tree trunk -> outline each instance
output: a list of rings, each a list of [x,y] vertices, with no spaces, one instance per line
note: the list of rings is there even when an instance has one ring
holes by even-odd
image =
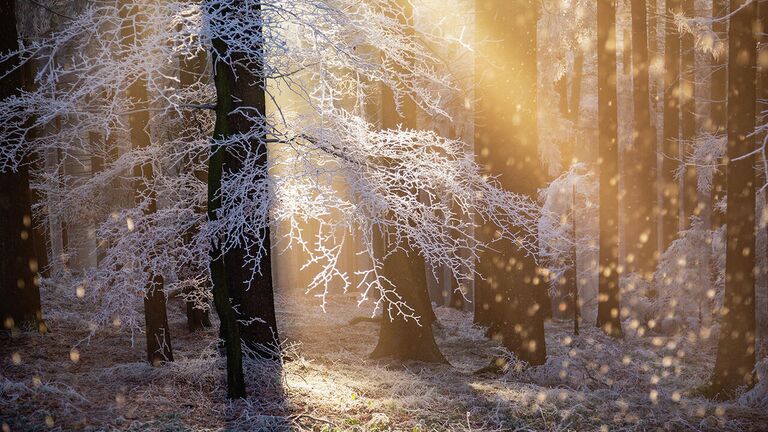
[[[755,297],[755,156],[751,154],[755,145],[754,133],[756,114],[756,37],[753,30],[757,24],[757,3],[746,0],[731,0],[731,11],[744,7],[732,16],[729,29],[727,131],[727,191],[728,203],[726,217],[727,228],[726,275],[724,298],[715,367],[706,394],[722,398],[732,397],[739,386],[752,386],[755,382],[753,371],[755,364],[755,334],[756,330]]]
[[[16,172],[0,172],[0,251],[0,310],[0,316],[4,329],[11,331],[16,328],[34,328],[43,334],[47,331],[42,315],[39,287],[38,262],[34,246],[34,233],[32,226],[28,165],[22,162]],[[18,38],[16,30],[15,1],[11,0],[0,4],[0,19],[3,24],[0,28],[0,51],[5,53],[18,49]],[[0,98],[5,99],[19,93],[23,85],[22,70],[18,69],[4,76],[0,84]]]
[[[146,292],[144,300],[147,350],[147,361],[156,367],[166,361],[173,361],[169,327],[167,318],[166,299],[163,290],[163,279],[161,275],[153,274],[149,283],[145,288]],[[147,90],[146,77],[138,77],[129,87],[127,93],[128,98],[134,102],[132,112],[129,116],[130,139],[133,148],[142,149],[150,146],[150,137],[147,131],[149,120],[148,103],[149,99]],[[135,179],[136,204],[145,206],[144,211],[146,217],[157,212],[157,204],[155,193],[151,187],[154,178],[152,162],[134,166],[133,175]],[[141,16],[138,6],[132,6],[124,4],[120,11],[122,22],[121,33],[124,43],[129,47],[142,43],[140,39],[141,35],[144,30],[143,24],[136,20]]]
[[[242,351],[239,325],[230,298],[225,258],[218,242],[214,242],[210,254],[210,273],[215,307],[220,320],[220,334],[225,348],[227,365],[227,386],[229,398],[244,398],[246,394],[242,364]],[[217,38],[212,41],[212,59],[215,66],[214,79],[217,95],[216,119],[213,140],[220,140],[232,135],[229,120],[229,114],[233,109],[233,100],[231,88],[233,84],[231,69],[223,62],[217,62],[218,54],[226,52],[227,48],[225,42]],[[225,150],[213,143],[209,160],[208,179],[208,201],[207,212],[209,220],[215,221],[222,201],[218,195],[221,185],[224,155]]]
[[[599,173],[599,263],[598,306],[597,325],[607,334],[617,337],[622,337],[619,298],[619,230],[618,226],[619,210],[618,122],[617,99],[616,28],[616,0],[599,0],[597,7],[598,85]]]
[[[662,252],[667,249],[677,236],[679,229],[679,217],[680,199],[679,184],[674,175],[679,163],[680,155],[679,146],[680,112],[680,36],[672,23],[667,23],[665,29],[664,94],[663,157],[661,169],[662,204],[660,209],[662,218]],[[666,9],[674,13],[682,13],[680,0],[667,0]]]
[[[387,306],[382,321],[377,345],[371,355],[372,359],[390,356],[403,360],[413,360],[430,362],[447,363],[435,342],[431,324],[436,320],[429,295],[425,262],[419,251],[411,249],[404,245],[407,250],[399,250],[390,255],[384,265],[384,274],[393,284],[397,293],[402,296],[408,306],[414,309],[421,322],[419,323],[412,319],[405,319],[401,316],[387,316]],[[417,108],[414,102],[407,97],[402,101],[401,116],[396,109],[394,95],[391,89],[385,86],[382,91],[382,129],[395,129],[399,126],[408,129],[416,129]],[[409,2],[403,1],[399,5],[403,8],[403,14],[398,17],[401,24],[411,27],[413,12]],[[386,237],[381,246],[386,250]],[[381,256],[387,253],[382,249]]]
[[[637,237],[627,238],[628,248],[628,261],[636,272],[647,281],[651,280],[656,269],[657,251],[657,209],[656,200],[657,146],[656,131],[652,124],[651,96],[650,92],[648,34],[646,0],[631,0],[632,40],[633,48],[632,53],[634,125],[633,147],[630,153],[630,162],[624,167],[629,180],[630,206],[628,214],[628,224]]]
[[[538,188],[544,181],[538,155],[536,84],[537,80],[537,27],[539,2],[534,0],[476,0],[476,39],[481,45],[476,56],[476,101],[475,146],[478,164],[488,173],[497,177],[502,187],[510,191],[536,198]],[[534,365],[543,364],[546,359],[546,351],[543,322],[546,309],[550,309],[545,284],[541,282],[535,261],[509,242],[494,244],[494,250],[485,251],[479,256],[478,269],[481,277],[476,278],[475,324],[488,326],[492,337],[501,339],[504,345],[522,360]],[[493,237],[497,227],[486,225],[479,228],[478,236],[488,242]]]
[[[439,363],[447,363],[435,341],[432,329],[433,318],[431,305],[426,290],[426,276],[424,264],[417,251],[410,250],[407,255],[403,250],[390,255],[385,264],[385,273],[395,287],[396,292],[401,296],[407,305],[414,309],[414,314],[420,318],[418,323],[412,318],[407,319],[396,315],[388,316],[386,305],[380,329],[378,342],[370,357],[375,358],[392,357],[402,360],[410,360]]]
[[[203,51],[191,59],[179,58],[179,84],[182,89],[190,87],[201,81],[205,75],[206,63],[206,57]],[[212,327],[209,315],[209,311],[200,307],[193,301],[185,300],[187,324],[188,330],[192,332],[200,329]],[[196,227],[185,234],[185,241],[190,244],[193,237],[199,231]],[[207,183],[207,173],[203,171],[195,171],[194,174],[196,178],[203,182]],[[194,124],[194,119],[186,112],[182,121],[189,127]],[[191,166],[195,166],[197,161],[189,161]],[[190,290],[186,289],[184,294],[190,294]],[[181,169],[190,170],[189,166]],[[189,270],[194,271],[200,270],[196,268]],[[196,211],[204,211],[204,208]]]
[[[713,60],[711,78],[711,98],[709,130],[712,134],[720,135],[725,133],[726,121],[727,82],[728,72],[725,56],[721,56]],[[716,160],[711,162],[718,168],[714,175],[711,193],[711,225],[713,229],[717,229],[725,223],[724,213],[717,208],[717,204],[724,198],[726,187],[726,169],[724,160]],[[712,18],[723,17],[729,12],[728,0],[713,0]],[[728,24],[727,20],[713,22],[713,31],[722,39],[727,39]]]
[[[696,109],[695,96],[695,61],[694,36],[688,32],[681,36],[681,75],[680,98],[682,120],[681,125],[681,135],[682,145],[685,150],[684,157],[692,154],[694,148],[693,141],[696,137],[696,120],[695,113]],[[697,170],[695,165],[686,164],[683,182],[684,186],[683,208],[684,212],[683,227],[687,229],[690,225],[690,216],[699,216],[702,210],[698,199]],[[695,17],[694,0],[683,0],[683,11],[686,17]]]
[[[247,348],[256,356],[269,359],[276,359],[278,355],[275,346],[279,339],[275,313],[271,253],[271,243],[270,230],[267,222],[267,227],[261,234],[262,239],[260,244],[254,245],[256,239],[251,239],[251,251],[248,246],[243,245],[230,248],[224,255],[228,291],[239,322],[241,339]],[[244,66],[248,62],[239,62],[234,58],[235,66],[216,71],[227,76],[216,77],[220,80],[227,79],[229,94],[219,94],[219,97],[229,97],[232,111],[244,107],[251,117],[266,116],[266,106],[265,83],[263,64]],[[228,134],[237,134],[250,132],[254,127],[259,127],[244,114],[228,114]],[[268,164],[266,136],[262,136],[255,142],[249,143],[250,151],[256,155],[258,164],[264,166]],[[236,152],[225,152],[222,156],[222,169],[227,172],[236,173],[242,169],[242,162]],[[264,251],[260,261],[255,263],[249,262],[248,256],[254,256],[259,248]],[[251,7],[258,13],[261,9],[261,2],[253,2]],[[262,185],[266,185],[266,178],[257,178],[255,182],[264,181]],[[259,193],[271,193],[265,189]],[[231,54],[236,57],[240,55],[236,52]],[[260,27],[254,32],[262,32]]]

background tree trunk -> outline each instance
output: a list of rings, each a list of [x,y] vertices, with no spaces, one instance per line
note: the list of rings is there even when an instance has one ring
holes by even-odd
[[[622,337],[619,300],[619,229],[618,225],[619,211],[618,119],[617,102],[616,24],[616,0],[599,0],[597,5],[598,81],[599,169],[599,269],[597,325],[607,334],[618,337]]]
[[[419,251],[410,249],[405,245],[401,245],[409,250],[399,250],[390,255],[384,264],[384,274],[394,285],[397,292],[414,311],[420,319],[420,326],[414,319],[405,319],[400,316],[387,317],[386,308],[382,321],[377,345],[371,355],[372,359],[390,356],[403,360],[414,360],[430,362],[447,362],[435,342],[431,324],[436,320],[429,295],[425,262]],[[393,91],[384,85],[382,92],[382,129],[395,129],[399,126],[408,129],[417,129],[417,108],[414,102],[407,97],[402,101],[401,114],[397,111]],[[405,1],[399,3],[403,10],[403,14],[397,17],[406,28],[412,29],[413,10],[409,2]],[[388,239],[384,238],[382,244],[381,257],[386,253]]]
[[[665,26],[664,95],[663,152],[661,180],[662,204],[660,208],[662,219],[662,252],[667,249],[677,236],[679,229],[679,219],[680,199],[679,184],[673,175],[679,164],[680,154],[679,148],[680,116],[680,36],[673,24],[669,21]],[[682,12],[680,0],[667,0],[666,10],[677,14]]]
[[[476,55],[476,109],[475,146],[478,164],[488,173],[497,177],[503,188],[512,192],[528,195],[535,199],[543,177],[538,155],[536,82],[537,78],[537,29],[539,2],[535,0],[477,0],[476,5],[476,39],[479,48]],[[547,356],[544,335],[544,315],[550,311],[546,286],[540,279],[535,261],[509,242],[494,245],[495,251],[485,251],[479,257],[478,270],[483,277],[476,278],[475,323],[489,327],[490,336],[502,339],[503,344],[521,359],[533,365],[543,364]],[[496,227],[486,224],[478,230],[478,235],[486,241],[494,238]]]
[[[624,168],[629,179],[630,207],[626,223],[636,235],[627,239],[628,253],[633,255],[633,259],[626,259],[635,263],[631,267],[646,280],[650,281],[656,268],[657,255],[657,221],[658,209],[656,201],[657,151],[656,131],[652,123],[651,96],[650,92],[648,34],[646,0],[631,0],[632,26],[632,43],[634,127],[633,147],[630,153],[630,163]]]
[[[34,234],[31,209],[28,165],[23,162],[15,172],[0,172],[0,251],[0,316],[4,329],[9,330],[16,328],[34,328],[44,334],[47,330],[42,317],[38,273],[39,262],[35,253]],[[7,53],[18,49],[18,37],[16,29],[15,0],[0,2],[0,52]],[[4,77],[0,83],[0,100],[16,95],[23,84],[22,69],[17,69]]]
[[[181,88],[190,87],[201,81],[205,75],[206,71],[206,56],[203,51],[191,59],[183,58],[179,58],[179,84]],[[189,331],[195,331],[204,328],[212,327],[208,310],[200,308],[195,302],[186,300],[185,305],[187,321],[187,327]],[[195,122],[194,118],[190,113],[185,113],[182,121],[189,128]],[[192,174],[201,181],[207,183],[207,172],[201,171],[196,171]],[[185,235],[187,244],[191,242],[193,237],[198,230],[191,230]],[[197,161],[190,161],[190,165],[195,166]],[[189,288],[184,294],[190,294]],[[203,208],[195,211],[206,211]],[[198,271],[198,269],[189,269],[192,271]],[[189,169],[189,167],[182,167],[182,169]]]
[[[711,133],[718,135],[725,133],[726,121],[726,114],[727,84],[728,70],[725,56],[722,55],[712,61],[711,88],[711,99],[709,129]],[[715,207],[725,197],[726,183],[726,161],[722,160],[711,161],[719,168],[715,173],[711,193],[711,203],[712,207],[711,218],[711,225],[713,229],[717,229],[725,223],[724,213]],[[712,18],[723,17],[729,12],[728,0],[713,0]],[[727,39],[728,23],[727,19],[712,23],[713,31],[722,39]]]
[[[757,24],[757,2],[751,2],[731,17],[729,27],[727,130],[728,141],[727,148],[727,221],[726,280],[715,368],[707,392],[710,396],[731,397],[739,386],[754,384],[756,315],[755,310],[755,184],[755,155],[745,156],[754,150],[755,142],[754,135],[756,112],[756,36],[753,30]],[[735,11],[750,0],[731,0],[731,10]]]
[[[173,361],[169,327],[167,317],[165,293],[163,291],[163,280],[162,275],[152,275],[150,284],[145,288],[146,292],[144,300],[147,352],[147,359],[150,364],[157,366],[166,361]],[[128,98],[134,101],[133,112],[129,116],[130,139],[132,147],[136,149],[142,149],[150,146],[150,137],[147,131],[149,121],[148,96],[145,77],[139,77],[129,87],[127,93]],[[134,166],[133,174],[136,179],[135,189],[136,193],[135,197],[137,205],[145,205],[144,214],[148,216],[157,212],[157,203],[155,194],[151,187],[154,177],[152,163]],[[131,6],[125,3],[120,10],[122,21],[121,34],[126,45],[131,46],[142,43],[140,39],[143,29],[142,23],[135,21],[140,14],[137,6]]]
[[[682,121],[681,122],[681,131],[682,149],[684,149],[683,159],[692,154],[694,148],[693,141],[696,137],[695,64],[694,35],[686,33],[681,36],[681,73],[680,100]],[[683,180],[684,188],[683,208],[684,212],[683,227],[687,229],[690,225],[690,217],[702,213],[698,198],[697,171],[696,166],[687,163]],[[683,11],[686,17],[695,17],[694,0],[683,0]]]

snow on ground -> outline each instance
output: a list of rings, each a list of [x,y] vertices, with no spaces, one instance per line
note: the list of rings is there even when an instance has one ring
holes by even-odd
[[[508,356],[498,343],[485,339],[481,329],[471,326],[471,314],[438,307],[439,324],[435,328],[438,343],[451,365],[436,365],[367,360],[366,355],[373,349],[378,331],[378,323],[346,324],[354,316],[367,315],[368,309],[358,309],[352,296],[336,296],[325,314],[308,297],[293,293],[280,299],[278,312],[287,358],[281,369],[268,362],[247,361],[249,399],[230,403],[225,399],[223,361],[215,356],[216,330],[188,333],[179,301],[169,303],[175,362],[156,369],[144,363],[144,339],[138,335],[131,347],[131,335],[116,330],[100,331],[88,341],[80,342],[90,333],[75,305],[68,313],[49,313],[50,335],[23,334],[11,341],[6,335],[0,341],[0,417],[4,430],[231,430],[391,430],[414,431],[441,430],[530,430],[555,431],[578,430],[697,430],[755,431],[768,429],[768,411],[746,407],[733,402],[717,403],[690,396],[689,392],[704,383],[714,362],[714,342],[685,335],[677,337],[652,336],[615,341],[583,322],[581,336],[573,336],[570,322],[547,323],[548,364],[528,369],[511,361],[506,373],[474,374],[495,358]]]

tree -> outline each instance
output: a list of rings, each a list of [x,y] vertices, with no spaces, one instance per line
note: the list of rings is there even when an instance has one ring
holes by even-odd
[[[726,124],[727,76],[728,78],[727,59],[722,55],[714,56],[711,74],[710,116],[707,129],[713,134],[718,136],[724,133]],[[726,170],[724,165],[727,161],[717,160],[709,161],[716,166],[711,191],[711,224],[713,229],[717,229],[724,224],[724,211],[718,208],[718,204],[724,198],[726,185]],[[728,13],[729,8],[728,0],[712,0],[712,30],[719,38],[723,39],[727,36],[728,26],[728,20],[724,18]]]
[[[728,202],[726,216],[727,233],[725,290],[715,367],[705,392],[709,396],[724,398],[732,397],[737,387],[754,385],[756,321],[755,312],[755,220],[755,141],[754,137],[756,113],[756,47],[757,3],[746,0],[731,0],[731,14],[728,35],[728,70],[727,139],[727,192]]]
[[[150,364],[156,366],[166,361],[173,361],[169,327],[166,308],[166,299],[163,287],[164,283],[162,274],[156,272],[152,273],[144,298],[144,310],[146,330],[147,359]],[[131,144],[137,151],[150,147],[151,140],[147,130],[149,122],[149,99],[145,77],[139,76],[128,86],[127,97],[135,102],[134,109],[129,115],[129,131]],[[155,180],[153,163],[136,164],[133,169],[136,193],[135,197],[137,206],[146,214],[152,215],[157,212],[157,199],[155,191],[150,184]],[[142,13],[140,6],[123,1],[120,8],[121,24],[121,33],[127,46],[131,47],[145,43],[140,39],[147,23],[141,21]]]
[[[481,44],[476,56],[476,109],[475,146],[478,162],[488,174],[494,175],[505,189],[521,195],[535,197],[542,178],[538,155],[536,93],[537,68],[537,27],[539,2],[531,0],[476,1],[476,41]],[[539,274],[536,262],[532,256],[507,243],[498,242],[493,251],[487,250],[478,257],[478,276],[475,280],[475,323],[489,327],[492,336],[502,339],[503,344],[522,360],[535,365],[544,363],[546,358],[543,317],[545,286]],[[483,242],[495,242],[498,234],[493,224],[485,223],[478,231]]]
[[[631,164],[625,168],[628,179],[631,206],[629,210],[627,228],[634,227],[630,230],[638,236],[628,239],[628,254],[633,254],[633,266],[644,279],[650,280],[655,270],[657,258],[657,222],[658,208],[656,202],[656,177],[657,153],[656,130],[653,125],[650,99],[649,58],[646,0],[631,0],[632,35],[632,60],[634,123],[633,146],[630,153]],[[655,28],[650,29],[655,32]]]
[[[370,357],[375,358],[393,356],[402,360],[415,360],[429,362],[448,363],[435,342],[431,324],[436,321],[429,295],[427,280],[427,270],[424,259],[417,251],[410,247],[405,247],[389,252],[387,247],[388,237],[384,231],[381,247],[384,263],[383,272],[385,277],[390,280],[396,292],[404,298],[406,303],[412,307],[419,320],[409,319],[400,315],[382,319],[378,342]],[[398,108],[393,91],[384,86],[382,97],[382,129],[416,129],[416,104],[411,100],[405,99]],[[413,37],[413,11],[410,2],[397,2],[402,9],[395,17],[405,29],[407,35]],[[417,195],[419,190],[409,190],[402,193]]]
[[[599,234],[599,272],[597,325],[607,334],[620,338],[623,334],[621,326],[619,298],[619,229],[618,225],[619,211],[618,201],[619,197],[617,82],[616,45],[616,9],[615,0],[599,0],[597,7],[598,80],[599,168]]]
[[[12,171],[0,170],[0,248],[3,252],[0,257],[0,296],[3,300],[0,304],[0,318],[6,330],[28,327],[35,328],[41,333],[46,333],[47,329],[42,316],[38,272],[39,262],[35,251],[34,232],[32,224],[31,197],[29,182],[29,162],[25,160]],[[0,53],[16,52],[19,48],[16,26],[15,0],[0,3]],[[0,79],[0,99],[4,102],[17,97],[23,84],[22,70],[6,63]],[[24,131],[17,131],[13,136],[0,141],[4,146],[13,139],[24,139]]]
[[[212,326],[208,309],[209,299],[199,287],[195,285],[185,287],[183,293],[185,302],[188,330],[193,331]],[[182,89],[190,89],[202,82],[206,72],[206,56],[203,50],[189,59],[183,56],[179,56],[179,84]],[[182,169],[190,170],[197,179],[206,184],[208,184],[207,171],[194,169],[201,161],[186,161]],[[182,119],[184,123],[183,128],[195,128],[198,121],[192,112],[185,112]],[[193,244],[193,239],[199,227],[195,226],[185,237],[186,242]],[[201,272],[200,267],[189,267],[189,272]],[[201,212],[206,210],[202,207]]]
[[[272,273],[270,223],[267,219],[259,236],[234,242],[224,255],[228,289],[240,326],[240,336],[247,348],[256,356],[275,359],[276,351],[273,347],[279,340],[275,309]],[[229,113],[229,134],[243,136],[255,130],[261,132],[241,144],[248,146],[247,150],[261,173],[251,180],[259,184],[265,184],[268,165],[266,141],[266,129],[263,125],[266,114],[266,84],[264,58],[262,18],[261,2],[249,2],[235,1],[233,5],[245,8],[255,21],[255,25],[245,29],[245,36],[257,44],[252,49],[259,60],[249,64],[243,54],[228,46],[232,65],[227,72],[232,101]],[[244,162],[238,154],[243,149],[235,147],[224,152],[222,161],[225,172],[229,175],[235,175],[245,169]],[[263,194],[268,191],[256,189],[254,194]],[[258,255],[255,250],[262,251]]]
[[[684,158],[694,152],[696,135],[696,109],[695,92],[696,84],[694,36],[691,32],[686,32],[681,37],[681,57],[679,94],[681,114],[681,140]],[[695,165],[688,163],[685,167],[683,182],[684,188],[682,207],[684,212],[683,223],[683,230],[690,226],[690,217],[699,215],[701,210],[698,198],[697,170]],[[695,17],[694,0],[683,0],[682,9],[684,14],[688,17]]]
[[[680,197],[678,181],[675,177],[675,173],[678,167],[680,158],[679,143],[680,121],[680,35],[669,23],[665,26],[664,77],[663,138],[663,157],[661,167],[661,192],[662,196],[660,209],[662,221],[661,243],[662,251],[669,247],[676,237],[679,229],[679,219]],[[666,4],[666,9],[673,13],[682,13],[681,0],[669,0]]]
[[[226,256],[221,246],[216,245],[210,251],[210,273],[215,307],[221,322],[219,334],[225,346],[227,365],[227,393],[230,398],[242,398],[246,396],[242,360],[242,352],[239,323],[232,304],[226,265]],[[225,139],[232,134],[229,116],[233,109],[232,88],[234,84],[231,69],[218,58],[227,53],[227,47],[222,38],[212,40],[213,48],[214,79],[217,99],[216,114],[216,121],[213,140]],[[208,176],[208,219],[215,222],[219,217],[217,212],[221,206],[221,199],[220,195],[223,169],[225,148],[214,141],[209,159]]]

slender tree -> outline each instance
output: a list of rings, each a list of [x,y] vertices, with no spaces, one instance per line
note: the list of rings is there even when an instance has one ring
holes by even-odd
[[[662,250],[666,250],[676,237],[679,229],[679,218],[680,198],[679,185],[675,175],[680,159],[679,143],[680,131],[680,34],[672,24],[668,23],[665,28],[664,77],[663,154],[661,169],[661,186],[662,199],[660,209],[662,220],[661,244]],[[666,9],[673,13],[682,13],[681,0],[667,0]]]
[[[712,63],[711,82],[711,95],[710,116],[708,124],[710,133],[717,135],[725,134],[726,120],[727,79],[728,71],[725,57],[721,55],[714,58]],[[713,229],[717,229],[725,223],[724,213],[715,207],[722,200],[725,194],[726,182],[726,175],[725,160],[711,161],[719,168],[715,171],[711,193],[711,203],[712,207],[711,218],[711,225]],[[712,0],[712,17],[716,19],[712,25],[713,31],[722,39],[727,38],[728,20],[723,18],[727,15],[729,9],[728,0]]]
[[[681,139],[682,145],[685,150],[683,159],[692,153],[696,136],[695,67],[694,35],[688,32],[681,36],[680,104],[681,112]],[[698,199],[697,170],[694,164],[686,164],[683,182],[684,186],[683,190],[684,194],[682,203],[684,212],[683,225],[687,229],[690,225],[690,217],[701,214],[700,204]],[[695,17],[694,0],[683,0],[683,12],[686,17]]]
[[[206,56],[203,50],[190,59],[183,56],[179,59],[179,84],[181,88],[187,88],[193,86],[204,78],[206,71]],[[202,308],[194,301],[187,299],[185,301],[187,321],[187,328],[192,331],[213,326],[210,319],[208,310]],[[185,127],[194,127],[195,117],[193,113],[185,112],[182,120]],[[207,172],[200,170],[195,170],[193,174],[196,178],[203,182],[207,183]],[[191,243],[193,237],[197,230],[195,229],[186,234],[187,242]],[[185,290],[185,295],[192,295],[191,288]],[[196,161],[189,161],[189,165],[193,166],[197,165]],[[194,271],[199,270],[196,268],[190,270]],[[205,211],[205,209],[201,209],[198,211]],[[187,169],[186,166],[181,169]]]
[[[543,178],[538,156],[536,88],[537,72],[537,24],[540,3],[535,0],[485,0],[476,2],[476,39],[480,45],[476,55],[476,108],[475,147],[479,164],[490,174],[496,176],[503,187],[510,191],[535,197]],[[541,282],[534,259],[507,242],[479,255],[478,270],[481,276],[475,279],[475,323],[488,327],[492,336],[502,339],[503,344],[520,358],[531,364],[544,364],[546,357],[543,320],[545,284]],[[492,240],[496,230],[488,224],[481,227],[478,234],[485,240]]]
[[[646,0],[631,0],[632,43],[633,47],[632,53],[634,125],[633,144],[630,157],[631,163],[625,167],[629,185],[630,205],[628,217],[628,225],[633,227],[632,232],[636,235],[628,239],[628,253],[632,255],[633,268],[646,280],[650,280],[655,270],[658,253],[657,248],[657,222],[658,208],[656,202],[657,145],[656,132],[652,122],[651,95],[650,91],[648,34]]]
[[[385,315],[382,320],[377,345],[371,355],[372,359],[391,356],[404,360],[414,360],[443,363],[447,362],[436,344],[432,330],[432,324],[436,319],[430,300],[427,282],[427,269],[423,258],[418,251],[407,247],[387,254],[384,266],[384,276],[392,282],[397,293],[404,298],[406,303],[414,309],[414,314],[419,317],[419,321],[396,314],[392,316]],[[393,91],[384,85],[382,92],[382,129],[417,129],[417,108],[414,102],[408,98],[404,99],[398,112]],[[397,18],[408,32],[413,32],[413,9],[408,1],[400,1],[402,12]],[[388,249],[386,235],[381,244],[382,249]],[[408,193],[418,194],[415,189]]]
[[[40,333],[45,333],[47,329],[42,317],[38,273],[39,262],[35,253],[34,240],[35,235],[32,224],[32,215],[30,201],[29,172],[28,163],[23,163],[14,171],[0,172],[0,257],[0,314],[4,329],[9,330],[16,328],[36,328]],[[19,46],[16,27],[15,0],[0,2],[0,52],[5,53],[17,50]],[[3,78],[0,82],[0,100],[11,98],[20,93],[23,84],[22,69],[17,69],[8,73],[3,70]],[[5,69],[13,65],[1,65]]]
[[[147,351],[147,359],[149,363],[156,366],[164,362],[173,360],[166,306],[166,298],[163,288],[164,283],[162,275],[155,273],[146,289],[144,305]],[[150,147],[150,137],[148,131],[149,116],[148,95],[146,77],[140,75],[128,86],[127,97],[134,103],[134,109],[129,115],[129,124],[131,145],[137,149]],[[157,212],[157,201],[154,190],[151,186],[154,176],[152,162],[135,165],[133,172],[135,183],[135,197],[137,205],[143,209],[145,215],[151,215]],[[141,44],[141,33],[146,30],[140,19],[141,12],[136,4],[124,3],[120,11],[122,20],[121,34],[127,47]]]
[[[746,0],[730,0],[732,14],[728,34],[728,69],[727,140],[727,192],[728,202],[726,215],[727,233],[725,289],[715,368],[706,391],[707,395],[723,398],[732,397],[737,387],[754,385],[756,317],[755,308],[755,250],[756,246],[755,225],[756,216],[755,207],[754,133],[756,122],[756,54],[757,2]]]
[[[599,273],[597,326],[611,336],[622,337],[619,298],[619,229],[618,225],[619,211],[619,193],[617,81],[616,44],[616,0],[599,0],[597,6],[598,77],[599,173],[599,233]]]

